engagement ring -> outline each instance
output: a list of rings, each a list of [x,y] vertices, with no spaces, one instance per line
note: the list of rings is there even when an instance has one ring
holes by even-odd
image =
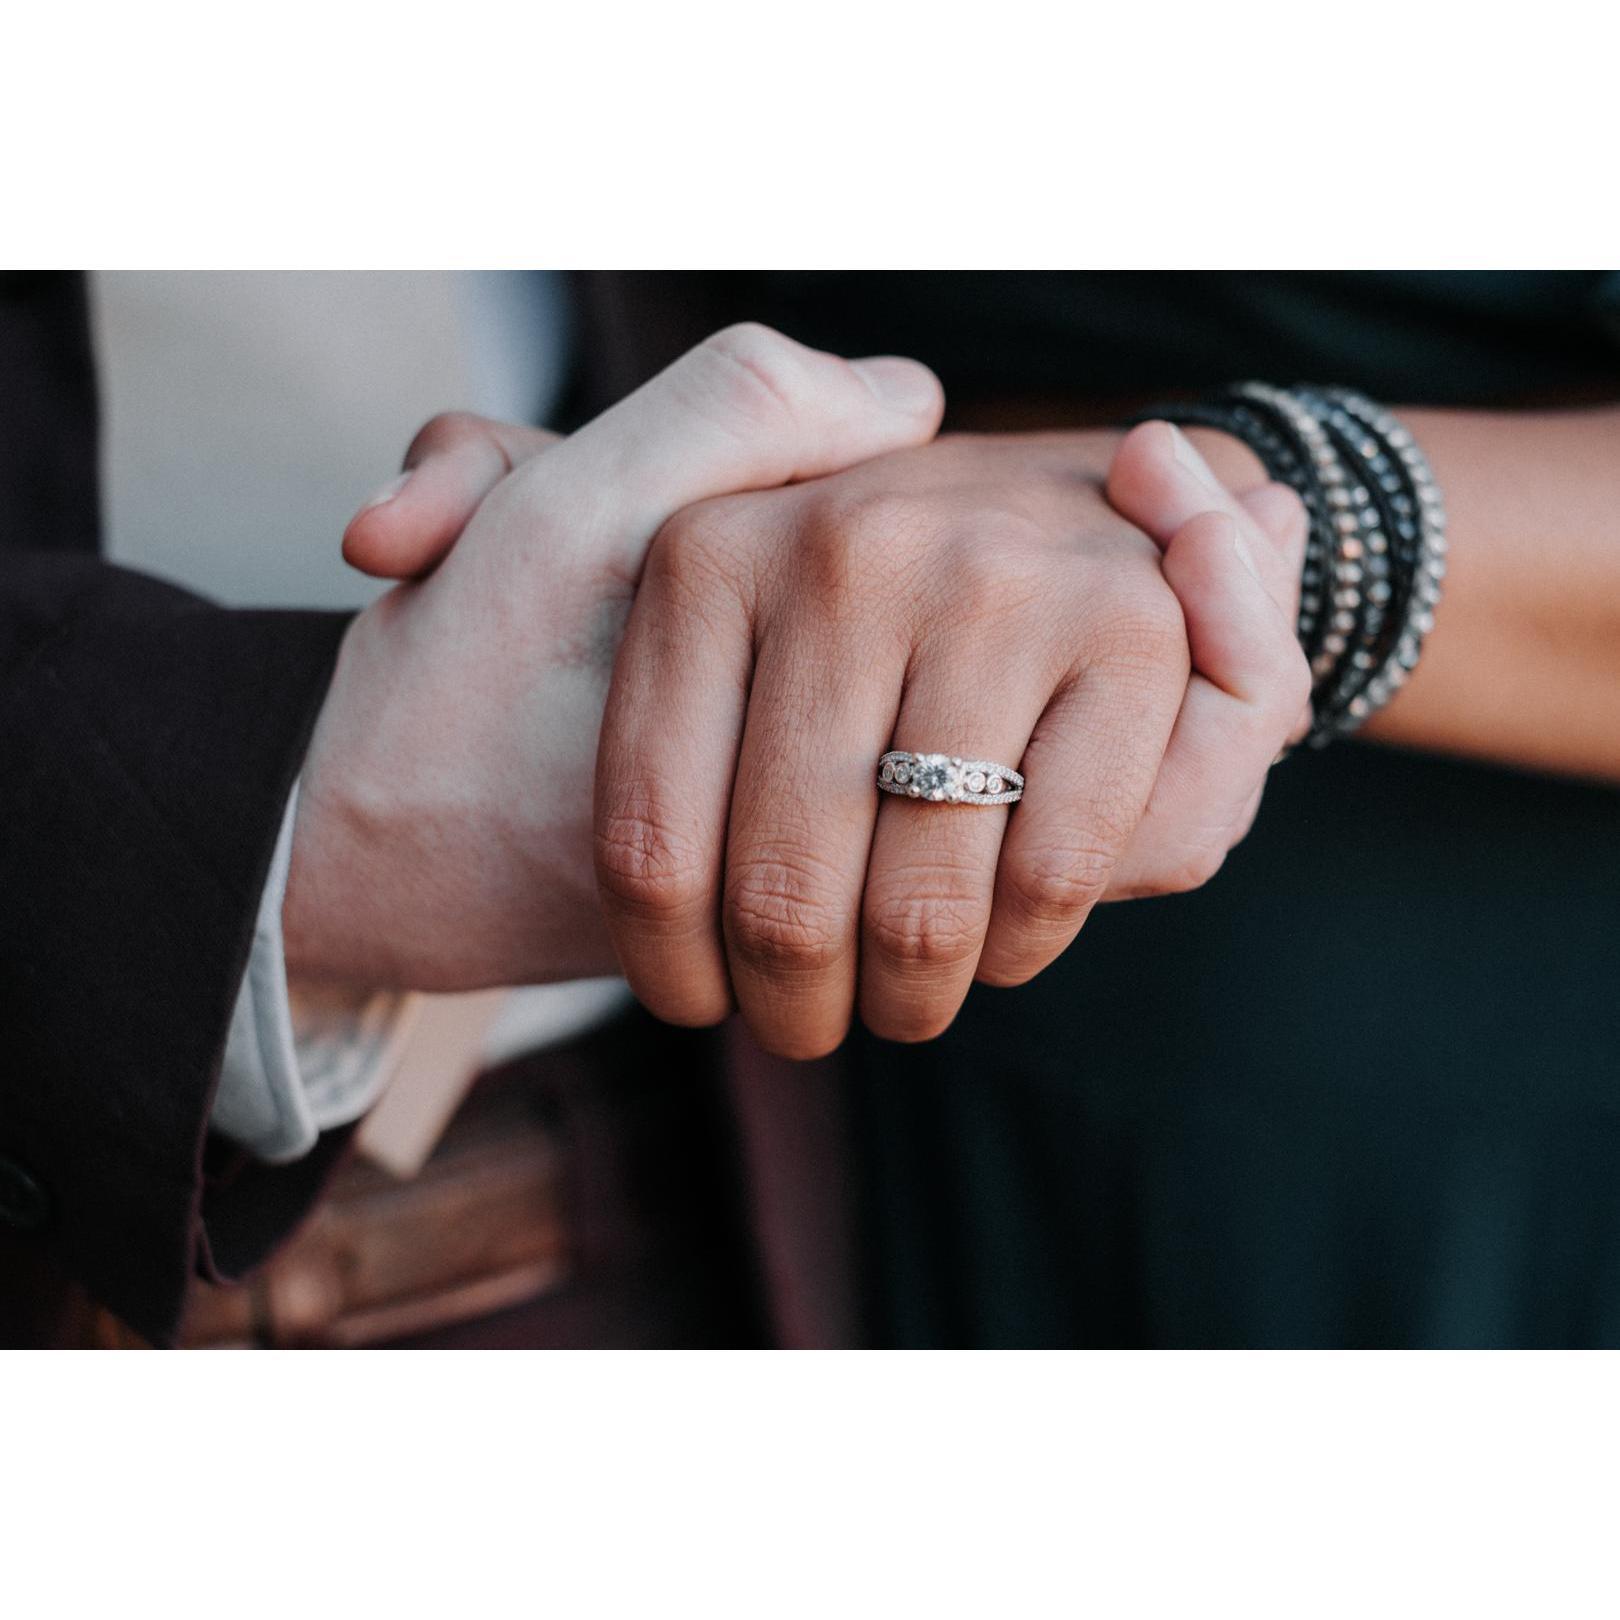
[[[885,753],[878,762],[877,785],[885,792],[940,803],[983,805],[1011,804],[1021,798],[1025,777],[1008,767],[988,761],[967,759],[936,753],[917,753],[895,750]]]

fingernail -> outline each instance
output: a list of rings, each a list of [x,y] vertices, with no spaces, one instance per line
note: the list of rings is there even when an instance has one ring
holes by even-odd
[[[356,516],[386,504],[398,495],[412,476],[412,470],[407,470],[388,482],[363,504]]]
[[[1208,490],[1214,493],[1226,495],[1225,489],[1207,463],[1179,427],[1169,423],[1173,441],[1173,451],[1176,462],[1191,474]]]
[[[896,356],[879,356],[853,360],[850,364],[880,402],[893,409],[915,415],[936,408],[940,391],[939,384],[933,373],[918,362]]]

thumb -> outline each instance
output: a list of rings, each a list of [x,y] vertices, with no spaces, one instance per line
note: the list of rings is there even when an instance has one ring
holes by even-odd
[[[1270,543],[1260,552],[1260,572],[1268,590],[1291,623],[1297,616],[1309,519],[1299,495],[1287,485],[1273,482],[1261,485],[1239,497],[1240,503],[1255,523],[1264,539]]]
[[[848,361],[804,346],[766,327],[745,323],[720,331],[549,452],[528,475],[544,482],[546,499],[563,509],[601,513],[600,538],[614,555],[605,559],[634,573],[658,529],[680,509],[713,496],[768,488],[835,472],[884,453],[928,442],[937,431],[944,410],[943,392],[933,373],[917,362],[893,357]]]
[[[431,571],[449,551],[486,494],[512,470],[558,441],[555,434],[457,411],[433,417],[417,434],[404,456],[404,470],[355,514],[342,537],[343,558],[358,571],[380,578],[411,579]]]
[[[1297,610],[1299,576],[1307,524],[1302,504],[1287,486],[1266,484],[1240,498],[1229,491],[1185,434],[1177,426],[1152,420],[1135,426],[1118,445],[1107,479],[1108,500],[1126,520],[1137,524],[1162,547],[1194,517],[1213,510],[1234,519],[1244,536],[1264,585],[1285,614]]]

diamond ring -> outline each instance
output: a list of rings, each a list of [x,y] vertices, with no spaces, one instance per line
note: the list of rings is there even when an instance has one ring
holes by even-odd
[[[1010,804],[1021,798],[1025,777],[1008,767],[988,761],[967,759],[936,753],[918,753],[894,750],[884,753],[877,765],[877,785],[881,790],[898,795],[944,803],[980,805]]]

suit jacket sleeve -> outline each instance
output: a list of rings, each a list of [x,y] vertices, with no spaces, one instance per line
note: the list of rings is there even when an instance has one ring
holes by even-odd
[[[346,620],[339,614],[221,610],[169,585],[82,556],[28,548],[0,552],[0,1154],[35,1197],[21,1236],[152,1341],[173,1341],[192,1273],[228,1278],[259,1261],[310,1207],[341,1141],[329,1138],[305,1160],[276,1170],[210,1140],[207,1124],[225,1038],[281,816],[324,695]]]

